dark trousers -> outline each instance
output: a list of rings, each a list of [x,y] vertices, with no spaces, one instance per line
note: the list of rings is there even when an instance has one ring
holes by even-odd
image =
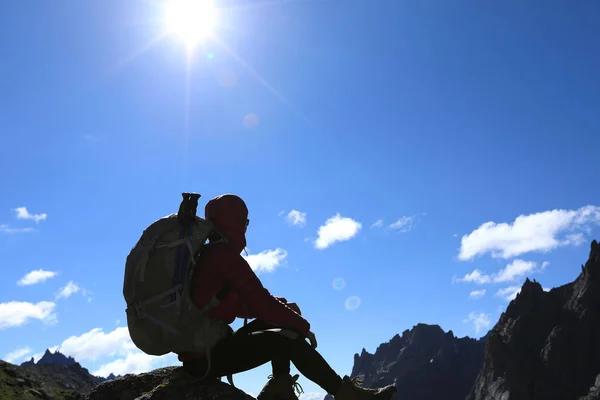
[[[294,331],[286,329],[281,329],[276,332],[264,330],[269,329],[275,329],[276,327],[258,320],[254,320],[238,330],[231,336],[223,339],[210,351],[211,363],[208,377],[215,378],[243,372],[253,369],[270,361],[272,365],[273,375],[289,375],[291,362],[303,376],[317,384],[331,395],[335,395],[342,381],[340,376],[335,372],[318,352],[310,344]],[[183,362],[183,367],[193,375],[203,376],[207,366],[206,360],[192,360]]]

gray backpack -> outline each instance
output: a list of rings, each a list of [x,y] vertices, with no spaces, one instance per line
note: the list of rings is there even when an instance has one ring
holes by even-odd
[[[193,304],[190,291],[190,285],[197,255],[203,250],[210,235],[217,232],[223,241],[227,240],[210,221],[196,216],[197,203],[200,195],[193,193],[182,193],[183,198],[178,213],[168,215],[156,221],[146,228],[126,259],[123,293],[127,306],[126,312],[129,334],[134,344],[146,354],[158,356],[170,353],[195,352],[207,353],[210,364],[210,349],[217,342],[231,332],[230,327],[224,322],[210,318],[205,314],[218,304],[223,292],[213,297],[205,307],[199,309]]]

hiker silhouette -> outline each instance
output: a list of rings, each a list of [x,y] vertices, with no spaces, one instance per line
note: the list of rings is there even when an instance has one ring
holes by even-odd
[[[200,310],[217,295],[220,299],[219,304],[207,312],[208,317],[230,324],[237,318],[255,319],[236,331],[231,330],[210,349],[210,354],[187,352],[178,353],[178,357],[186,370],[194,376],[217,378],[243,372],[271,362],[272,374],[258,396],[258,400],[296,400],[300,390],[297,383],[298,375],[290,376],[290,367],[292,362],[302,375],[339,400],[389,400],[397,391],[393,385],[378,389],[362,388],[358,380],[339,376],[317,350],[316,336],[310,329],[310,324],[302,315],[298,305],[282,297],[274,297],[264,286],[241,254],[246,246],[246,232],[249,226],[248,209],[244,201],[237,195],[225,194],[212,199],[205,205],[205,219],[211,222],[218,228],[209,238],[209,243],[198,256],[190,284],[191,297],[195,306]]]

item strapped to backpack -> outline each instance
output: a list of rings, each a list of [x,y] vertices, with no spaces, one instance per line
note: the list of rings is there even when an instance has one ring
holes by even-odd
[[[216,234],[220,237],[219,242],[228,241],[213,223],[196,215],[199,193],[182,193],[183,198],[177,214],[170,214],[154,222],[146,228],[126,259],[123,293],[127,306],[126,310],[128,330],[133,343],[146,354],[158,356],[170,353],[199,352],[206,354],[208,366],[205,377],[210,371],[210,350],[219,341],[231,332],[229,325],[222,321],[207,317],[207,312],[216,306],[227,295],[228,289],[224,288],[201,309],[197,308],[192,301],[190,289],[192,275],[196,266],[196,258],[204,248],[209,237]]]

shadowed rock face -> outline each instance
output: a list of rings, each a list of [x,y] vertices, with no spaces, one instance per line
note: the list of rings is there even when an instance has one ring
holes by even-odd
[[[51,364],[58,365],[64,365],[62,366],[73,365],[77,363],[72,357],[68,357],[56,350],[53,354],[48,348],[42,357],[38,360],[36,364],[39,365]]]
[[[0,399],[4,400],[21,399],[70,400],[83,399],[83,394],[90,391],[105,379],[90,375],[88,371],[77,363],[68,365],[60,365],[56,364],[26,365],[18,366],[0,361]]]
[[[591,245],[590,257],[575,281],[547,292],[535,281],[526,280],[519,294],[511,303],[489,335],[483,364],[467,400],[531,400],[600,399],[600,245],[594,240]]]
[[[137,375],[130,374],[101,384],[89,394],[86,400],[193,400],[254,400],[251,396],[229,385],[216,380],[210,381],[200,381],[191,377],[180,367],[168,367]]]
[[[379,346],[373,355],[363,349],[360,355],[355,354],[351,376],[359,376],[364,382],[364,386],[377,387],[393,384],[398,388],[397,398],[426,400],[431,399],[464,400],[469,391],[482,364],[485,339],[479,340],[468,338],[456,338],[451,330],[446,333],[437,325],[418,324],[413,328],[393,337],[390,341]]]

